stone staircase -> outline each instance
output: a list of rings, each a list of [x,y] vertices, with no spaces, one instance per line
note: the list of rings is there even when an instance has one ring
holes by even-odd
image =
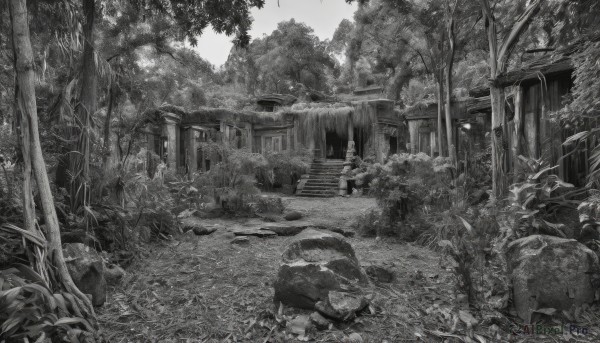
[[[310,197],[335,197],[338,193],[340,176],[343,169],[344,160],[340,159],[322,159],[318,160],[315,160],[311,165],[308,178],[303,188],[295,194],[299,196]]]

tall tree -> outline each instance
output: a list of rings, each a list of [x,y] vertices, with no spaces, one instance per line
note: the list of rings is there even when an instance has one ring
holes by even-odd
[[[522,34],[527,28],[531,20],[539,11],[541,4],[541,0],[530,0],[520,14],[512,24],[505,25],[508,29],[504,39],[499,40],[500,29],[498,19],[495,13],[495,8],[490,0],[479,0],[485,21],[485,26],[487,33],[489,49],[490,85],[490,91],[492,110],[492,127],[493,131],[492,138],[492,188],[494,196],[501,196],[507,188],[507,163],[502,143],[508,139],[507,132],[507,119],[505,115],[505,89],[496,82],[498,76],[507,71],[509,58]],[[523,4],[513,4],[509,6],[519,7]],[[499,20],[508,20],[506,17]]]
[[[65,290],[73,295],[89,321],[96,326],[95,314],[90,300],[75,285],[68,271],[63,254],[61,244],[60,230],[41,146],[39,132],[36,100],[34,63],[29,30],[27,6],[25,0],[9,0],[9,8],[12,28],[13,46],[15,60],[16,82],[18,90],[16,94],[20,119],[21,145],[23,156],[30,161],[31,170],[26,166],[23,177],[29,180],[30,176],[26,174],[33,172],[40,196],[45,223],[45,233],[47,241],[47,252],[48,260],[43,262],[52,267],[47,269],[52,275],[48,281],[54,281],[53,288]],[[25,205],[30,206],[32,202],[31,189],[24,189],[24,193]],[[29,188],[31,184],[30,180],[24,185]],[[36,220],[33,218],[25,218],[26,221]],[[26,212],[25,215],[33,215]]]

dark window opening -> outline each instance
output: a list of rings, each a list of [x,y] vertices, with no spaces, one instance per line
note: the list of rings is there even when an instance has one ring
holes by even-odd
[[[341,138],[337,133],[333,132],[326,132],[326,159],[345,159],[346,152],[348,143],[347,139]]]
[[[389,151],[389,155],[397,154],[398,150],[398,141],[397,137],[393,136],[390,136],[389,139],[389,146],[390,144]]]

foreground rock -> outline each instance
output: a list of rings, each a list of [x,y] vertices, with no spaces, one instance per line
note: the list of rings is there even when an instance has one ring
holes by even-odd
[[[368,285],[368,278],[361,268],[359,263],[351,246],[340,234],[312,229],[306,229],[294,238],[283,254],[283,261],[274,284],[275,292],[274,301],[277,303],[281,302],[287,305],[307,309],[316,309],[325,315],[337,319],[345,319],[350,312],[360,310],[363,300],[363,287]],[[340,302],[348,302],[349,298],[358,299],[361,305],[344,307]],[[315,305],[320,302],[320,308]]]
[[[274,224],[266,224],[259,229],[263,230],[267,230],[275,233],[279,236],[295,236],[308,227],[307,225],[298,225]]]
[[[278,235],[274,232],[269,230],[266,230],[258,228],[239,228],[233,230],[233,234],[236,236],[252,236],[264,238],[267,237],[273,237]]]
[[[366,273],[370,278],[376,281],[383,283],[391,283],[395,277],[393,269],[390,266],[382,264],[369,264],[365,266]]]
[[[519,316],[529,323],[533,311],[544,308],[553,308],[559,311],[564,310],[569,310],[571,307],[593,302],[595,298],[595,289],[592,284],[590,274],[598,270],[598,258],[593,251],[575,240],[542,235],[534,235],[514,241],[510,244],[507,251],[508,265],[513,285],[513,303]]]
[[[320,312],[331,318],[344,321],[352,319],[355,317],[356,313],[365,308],[369,304],[367,299],[362,293],[354,294],[346,292],[330,291],[327,298],[316,303],[315,308]]]
[[[288,221],[298,220],[302,218],[302,213],[301,213],[297,211],[293,211],[284,215],[284,219]]]
[[[208,235],[213,233],[218,229],[215,227],[207,227],[202,226],[198,227],[193,227],[192,229],[194,234],[197,235],[201,236],[202,235]]]
[[[105,279],[108,285],[115,285],[119,283],[123,278],[126,274],[126,273],[124,269],[117,265],[105,265],[104,271],[105,277]]]
[[[63,252],[69,273],[77,287],[85,294],[90,294],[92,298],[92,304],[95,306],[101,306],[106,300],[106,282],[104,272],[104,266],[102,258],[95,250],[80,243],[68,243],[63,245]]]

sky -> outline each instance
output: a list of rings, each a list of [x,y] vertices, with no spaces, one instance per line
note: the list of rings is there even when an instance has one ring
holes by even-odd
[[[254,20],[249,34],[253,37],[261,37],[265,34],[269,34],[277,28],[277,23],[293,18],[299,22],[303,22],[314,29],[314,33],[322,40],[332,37],[338,25],[344,18],[352,20],[353,14],[357,7],[356,2],[350,5],[343,0],[279,0],[279,7],[277,0],[267,0],[262,9],[252,8],[251,13]],[[216,34],[211,28],[207,28],[203,35],[198,40],[198,44],[195,48],[199,55],[218,67],[225,63],[232,46],[232,38],[222,34]]]

